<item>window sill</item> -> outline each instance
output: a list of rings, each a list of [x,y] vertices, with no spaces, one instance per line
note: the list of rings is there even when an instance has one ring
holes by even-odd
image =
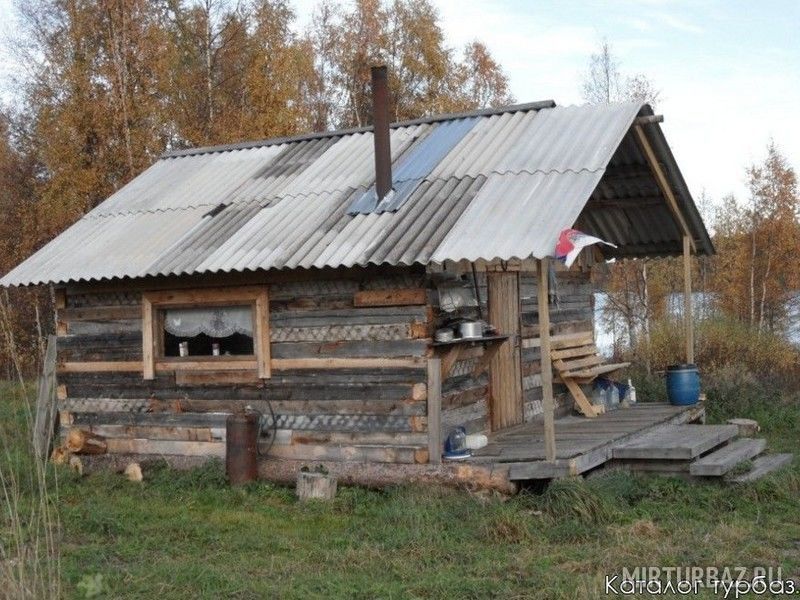
[[[177,357],[161,358],[156,361],[155,366],[157,371],[201,371],[208,370],[212,371],[229,370],[258,370],[258,362],[256,356],[199,356]]]

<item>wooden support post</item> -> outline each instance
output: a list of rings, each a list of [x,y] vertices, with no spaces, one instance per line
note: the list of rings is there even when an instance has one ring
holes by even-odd
[[[550,330],[549,307],[549,267],[547,258],[543,258],[539,262],[538,308],[540,339],[541,371],[541,378],[543,397],[543,406],[545,445],[545,456],[547,461],[555,461],[556,455],[554,416],[553,382],[552,375]]]
[[[521,370],[519,272],[488,272],[487,277],[488,320],[500,334],[509,336],[508,340],[502,343],[490,361],[490,417],[492,430],[494,431],[522,423],[524,419]]]
[[[142,300],[142,342],[143,358],[142,363],[143,375],[143,379],[148,380],[153,380],[155,376],[154,327],[154,308],[149,298],[145,295]]]
[[[640,145],[640,147],[656,179],[658,185],[662,193],[666,199],[669,207],[673,214],[680,229],[687,238],[690,234],[690,230],[680,209],[671,187],[668,179],[661,166],[644,130],[641,125],[635,125],[634,130]],[[689,236],[689,242],[694,249],[694,239]]]
[[[436,464],[440,464],[443,449],[442,442],[441,419],[441,359],[434,358],[427,361],[427,416],[429,463]]]
[[[691,248],[689,236],[685,235],[683,239],[684,284],[684,316],[685,332],[686,354],[686,362],[689,364],[694,364],[694,335],[693,324],[692,301],[691,262]]]

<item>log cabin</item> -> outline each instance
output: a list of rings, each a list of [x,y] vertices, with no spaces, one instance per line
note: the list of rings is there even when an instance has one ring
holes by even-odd
[[[371,485],[404,481],[450,481],[506,489],[514,486],[506,466],[485,459],[456,464],[441,461],[444,440],[455,427],[492,436],[527,424],[544,423],[544,463],[557,464],[554,418],[572,411],[574,399],[553,376],[548,348],[560,338],[593,332],[592,266],[611,259],[713,254],[711,241],[652,108],[638,103],[564,107],[545,101],[389,124],[384,71],[373,72],[376,102],[373,127],[167,152],[154,164],[1,279],[0,286],[52,285],[56,300],[58,418],[63,435],[76,428],[104,437],[110,462],[155,455],[183,465],[225,455],[225,415],[250,408],[263,414],[259,473],[266,478],[290,481],[303,465],[325,463],[344,480]],[[549,259],[562,230],[575,228],[615,244],[587,249],[570,269]],[[479,318],[491,328],[481,337],[436,342],[437,329]]]

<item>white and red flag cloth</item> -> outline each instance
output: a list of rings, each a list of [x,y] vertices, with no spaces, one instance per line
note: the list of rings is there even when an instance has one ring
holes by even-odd
[[[614,247],[616,246],[597,237],[589,235],[575,229],[565,229],[560,234],[555,250],[555,257],[563,261],[567,267],[570,267],[574,262],[583,248],[587,246],[599,243]]]

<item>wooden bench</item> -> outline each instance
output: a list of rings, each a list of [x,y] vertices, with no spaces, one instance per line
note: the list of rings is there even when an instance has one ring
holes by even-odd
[[[563,382],[575,400],[578,409],[587,417],[593,417],[605,411],[604,407],[592,405],[581,388],[580,384],[588,384],[595,380],[598,376],[616,371],[629,366],[630,362],[620,363],[606,363],[605,358],[601,356],[595,344],[592,332],[575,333],[558,335],[551,338],[551,354],[552,364],[561,382]]]

